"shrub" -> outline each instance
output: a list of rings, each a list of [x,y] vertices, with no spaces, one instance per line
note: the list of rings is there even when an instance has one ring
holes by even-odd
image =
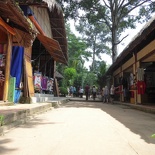
[[[67,95],[68,93],[67,89],[63,87],[59,87],[60,93],[62,95]]]

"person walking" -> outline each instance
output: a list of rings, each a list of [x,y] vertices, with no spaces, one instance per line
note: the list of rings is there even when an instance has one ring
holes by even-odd
[[[107,86],[105,86],[104,93],[105,102],[108,103],[109,97],[109,90]]]
[[[86,100],[88,100],[89,92],[89,90],[90,88],[88,84],[85,86],[85,90]]]
[[[94,99],[95,101],[96,95],[96,89],[95,85],[93,85],[92,90],[93,101]]]

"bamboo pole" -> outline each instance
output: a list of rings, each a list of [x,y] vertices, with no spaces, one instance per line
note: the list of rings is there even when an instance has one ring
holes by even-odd
[[[9,86],[10,72],[11,61],[12,51],[12,39],[13,39],[11,34],[9,32],[8,34],[8,42],[7,46],[8,44],[7,49],[6,60],[5,64],[6,62],[5,67],[5,78],[4,87],[3,100],[6,101],[7,101],[8,97],[8,90]]]

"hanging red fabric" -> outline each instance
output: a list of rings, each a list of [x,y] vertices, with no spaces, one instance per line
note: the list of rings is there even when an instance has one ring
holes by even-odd
[[[143,81],[138,81],[137,84],[137,90],[138,94],[145,94],[146,86],[145,82]]]

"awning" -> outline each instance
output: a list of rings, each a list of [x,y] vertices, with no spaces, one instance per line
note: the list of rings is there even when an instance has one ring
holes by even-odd
[[[39,34],[38,33],[37,37],[43,45],[53,58],[55,61],[60,62],[67,65],[67,61],[62,51],[58,41],[55,40],[46,36]]]

